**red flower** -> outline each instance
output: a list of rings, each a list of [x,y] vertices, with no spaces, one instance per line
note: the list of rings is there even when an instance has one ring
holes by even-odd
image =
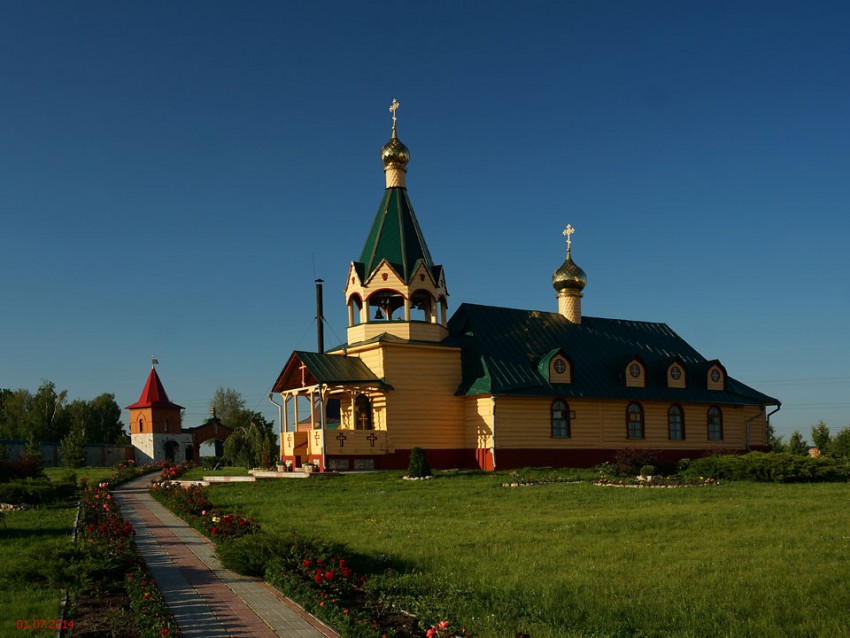
[[[324,577],[327,581],[332,581],[335,577],[335,572],[331,570],[325,572]]]
[[[302,564],[302,567],[305,568],[309,567],[311,565],[311,561],[309,559],[305,559]]]
[[[321,573],[317,573],[314,578],[314,579],[317,584],[321,584],[322,580],[322,578]]]

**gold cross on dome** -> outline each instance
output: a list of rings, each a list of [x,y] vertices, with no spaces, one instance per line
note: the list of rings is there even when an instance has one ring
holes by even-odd
[[[571,235],[575,233],[575,230],[569,223],[562,234],[567,237],[567,245],[569,251],[571,247]]]
[[[397,126],[396,125],[396,112],[399,106],[399,104],[396,98],[393,98],[392,103],[388,110],[392,113],[393,127]]]

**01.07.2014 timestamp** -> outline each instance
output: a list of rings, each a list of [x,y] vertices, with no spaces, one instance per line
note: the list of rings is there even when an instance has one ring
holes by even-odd
[[[73,629],[74,625],[74,620],[52,619],[16,619],[15,624],[16,630],[58,630]]]

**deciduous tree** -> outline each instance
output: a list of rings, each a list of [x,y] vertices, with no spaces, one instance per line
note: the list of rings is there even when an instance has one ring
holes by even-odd
[[[814,444],[819,450],[821,454],[828,454],[831,440],[831,433],[829,427],[821,420],[819,423],[811,428],[811,434]]]

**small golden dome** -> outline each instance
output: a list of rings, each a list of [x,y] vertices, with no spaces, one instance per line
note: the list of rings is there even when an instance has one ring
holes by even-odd
[[[587,277],[585,272],[577,265],[573,261],[571,257],[570,251],[568,251],[566,259],[563,263],[553,274],[552,280],[553,286],[559,293],[568,290],[579,291],[583,290],[587,283]]]
[[[396,131],[394,124],[391,139],[381,148],[381,159],[386,168],[405,168],[410,158],[409,149],[397,138]]]

